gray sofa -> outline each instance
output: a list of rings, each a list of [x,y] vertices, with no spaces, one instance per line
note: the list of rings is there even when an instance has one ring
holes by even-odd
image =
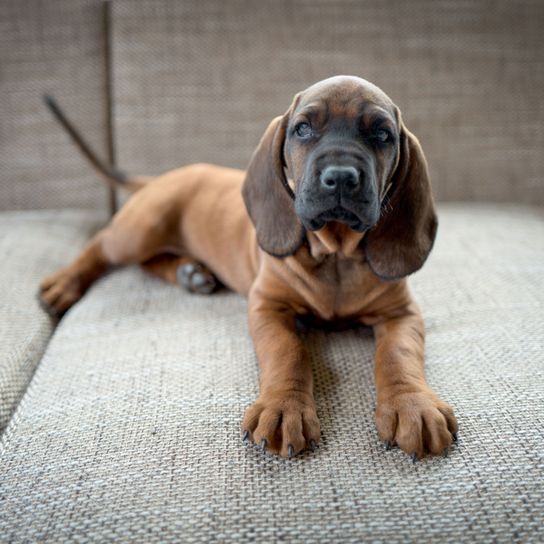
[[[401,106],[407,126],[419,136],[429,160],[440,214],[439,236],[428,263],[410,281],[427,323],[427,378],[438,393],[455,407],[460,426],[459,442],[447,458],[427,458],[414,465],[400,450],[384,451],[374,428],[373,338],[365,328],[341,332],[307,331],[323,438],[317,453],[307,452],[290,461],[263,454],[241,441],[238,422],[257,394],[258,368],[246,326],[246,300],[224,290],[210,297],[192,295],[150,277],[136,267],[113,271],[99,282],[56,324],[40,308],[35,297],[40,278],[68,262],[108,217],[108,194],[40,104],[41,92],[53,92],[95,146],[107,154],[103,5],[95,0],[9,1],[1,3],[0,158],[1,337],[0,381],[0,542],[138,541],[143,542],[393,542],[541,542],[544,538],[544,381],[544,145],[542,4],[538,2],[384,2],[286,0],[281,2],[115,0],[109,10],[111,96],[117,162],[133,173],[153,174],[181,164],[204,160],[243,168],[269,119],[286,109],[295,91],[333,73],[355,73],[378,83]]]

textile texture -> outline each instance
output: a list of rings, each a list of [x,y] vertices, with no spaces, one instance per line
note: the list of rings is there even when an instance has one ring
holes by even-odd
[[[120,166],[134,173],[157,174],[182,164],[204,161],[244,168],[270,120],[287,110],[295,93],[319,80],[337,74],[355,74],[378,84],[399,105],[408,128],[420,138],[428,159],[436,197],[443,201],[463,200],[544,203],[544,106],[541,98],[544,85],[544,3],[539,0],[503,0],[487,2],[417,0],[369,2],[357,0],[282,0],[271,2],[253,2],[249,0],[157,0],[116,0],[113,5],[113,22],[115,122]]]
[[[36,297],[40,280],[46,275],[66,264],[73,258],[101,222],[96,212],[65,211],[55,211],[0,212],[0,253],[2,260],[0,271],[0,284],[2,288],[0,299],[0,431],[3,430],[27,386],[40,359],[56,323],[40,308]]]
[[[104,156],[105,127],[103,43],[101,0],[1,0],[0,7],[0,210],[68,207],[105,209],[108,201],[107,191],[97,181],[94,173],[47,110],[42,100],[43,93],[53,94],[97,151]]]
[[[258,389],[258,368],[246,326],[246,302],[238,296],[224,291],[210,297],[193,296],[131,268],[116,271],[99,281],[60,323],[25,395],[7,429],[0,450],[0,536],[7,541],[261,542],[541,542],[544,538],[544,454],[543,336],[544,216],[542,209],[492,206],[442,206],[438,240],[427,266],[412,278],[412,286],[425,318],[427,330],[427,376],[434,389],[455,407],[460,426],[460,441],[447,458],[427,458],[415,464],[399,450],[385,452],[374,428],[373,337],[366,328],[335,333],[311,330],[306,336],[314,368],[316,398],[323,436],[319,450],[288,461],[262,453],[240,440],[239,424],[245,408],[255,400]]]

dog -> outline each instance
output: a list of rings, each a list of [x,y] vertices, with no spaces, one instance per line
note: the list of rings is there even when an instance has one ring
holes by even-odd
[[[423,265],[435,240],[437,221],[426,160],[417,138],[405,126],[398,108],[382,90],[360,77],[337,76],[319,82],[297,94],[287,111],[269,124],[245,171],[206,164],[185,166],[155,178],[129,177],[104,165],[94,154],[52,98],[47,99],[49,107],[104,179],[134,193],[106,227],[96,234],[73,263],[46,278],[40,285],[40,300],[53,315],[63,315],[109,267],[138,263],[150,273],[200,294],[213,291],[218,282],[248,298],[249,328],[261,369],[259,398],[246,410],[241,427],[242,439],[253,441],[262,449],[290,458],[307,449],[315,450],[320,440],[320,426],[314,402],[311,364],[296,327],[297,317],[313,317],[326,322],[346,322],[373,327],[375,338],[376,427],[386,450],[396,445],[416,461],[427,454],[446,454],[457,438],[458,425],[452,408],[427,385],[424,372],[424,323],[405,279]]]

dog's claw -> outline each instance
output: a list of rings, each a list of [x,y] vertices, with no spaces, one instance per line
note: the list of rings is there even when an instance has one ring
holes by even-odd
[[[290,459],[295,456],[295,451],[293,445],[289,444],[288,447],[288,458]]]
[[[442,454],[444,458],[447,458],[449,453],[448,447],[443,450],[443,454]]]
[[[458,434],[457,432],[453,432],[452,435],[453,442],[456,443],[458,442]]]
[[[261,441],[260,446],[260,448],[263,453],[266,452],[267,445],[267,441],[264,437]]]
[[[412,461],[415,464],[418,460],[417,452],[413,452],[412,457],[411,455]]]
[[[249,430],[246,430],[243,432],[242,439],[244,442],[249,438]]]
[[[310,448],[312,452],[315,452],[317,448],[317,444],[315,440],[313,439],[311,439],[309,443]]]
[[[391,450],[392,446],[390,441],[388,439],[386,442],[385,440],[384,447],[386,451],[387,451]]]

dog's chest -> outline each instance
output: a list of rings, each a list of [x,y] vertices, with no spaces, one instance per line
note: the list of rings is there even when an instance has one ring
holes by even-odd
[[[365,302],[374,284],[370,270],[362,257],[350,258],[345,258],[335,255],[329,255],[307,269],[311,280],[306,282],[304,295],[312,311],[321,318],[326,320],[343,319],[356,316],[364,310]]]

